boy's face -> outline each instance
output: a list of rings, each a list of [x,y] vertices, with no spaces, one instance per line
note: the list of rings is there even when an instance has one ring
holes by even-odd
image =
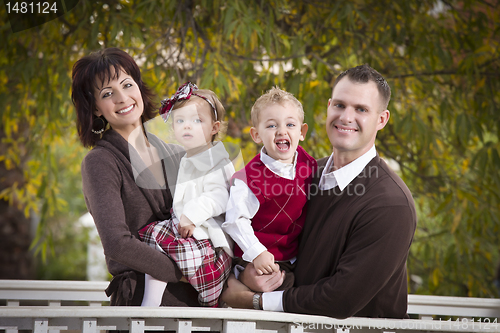
[[[290,103],[287,102],[283,105],[275,103],[266,107],[261,110],[258,117],[259,121],[257,127],[252,127],[250,131],[253,140],[257,143],[263,143],[267,154],[275,160],[285,163],[292,163],[299,141],[303,141],[307,132],[308,126],[301,121],[297,108]]]

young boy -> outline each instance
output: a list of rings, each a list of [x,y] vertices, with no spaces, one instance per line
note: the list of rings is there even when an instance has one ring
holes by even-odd
[[[275,87],[257,99],[251,110],[251,115],[253,126],[250,131],[253,140],[264,145],[260,153],[251,160],[244,168],[233,175],[225,222],[222,227],[236,242],[234,253],[237,258],[234,263],[244,266],[252,261],[258,274],[270,274],[274,271],[278,272],[277,262],[281,270],[287,271],[285,281],[279,289],[291,287],[294,279],[292,273],[298,249],[298,237],[305,221],[306,205],[312,174],[317,165],[315,159],[308,155],[302,147],[298,146],[299,141],[303,141],[309,127],[304,122],[304,113],[302,105],[293,95]]]

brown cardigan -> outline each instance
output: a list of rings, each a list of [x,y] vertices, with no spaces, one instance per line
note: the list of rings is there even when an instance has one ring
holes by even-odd
[[[345,318],[350,316],[396,318],[407,318],[407,283],[406,260],[416,227],[416,214],[413,199],[410,192],[402,180],[377,155],[353,181],[341,192],[338,186],[328,191],[320,191],[317,186],[321,173],[326,163],[326,158],[318,161],[319,172],[314,178],[305,226],[303,230],[295,272],[295,287],[285,291],[283,301],[285,311],[298,313],[322,315],[338,318]]]
[[[179,282],[182,275],[174,262],[160,252],[140,241],[138,234],[140,228],[151,222],[170,218],[170,211],[173,196],[167,187],[152,189],[141,188],[136,184],[153,177],[148,169],[137,175],[137,182],[129,160],[138,156],[133,148],[129,150],[129,144],[121,135],[112,130],[108,130],[83,160],[81,169],[84,195],[87,207],[93,217],[104,248],[108,270],[114,277],[108,289],[111,294],[111,305],[141,305],[144,285],[144,272],[158,279],[168,282],[161,305],[172,306],[198,306],[197,293],[189,284]],[[148,134],[148,139],[157,149],[164,165],[164,169],[169,179],[176,178],[180,158],[185,154],[180,146],[166,144],[153,135]]]

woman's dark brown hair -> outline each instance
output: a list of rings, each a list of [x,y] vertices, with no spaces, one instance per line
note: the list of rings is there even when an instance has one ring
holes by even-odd
[[[143,123],[155,117],[157,112],[157,108],[153,101],[155,95],[149,87],[142,81],[139,67],[131,56],[119,48],[108,48],[94,52],[80,59],[74,64],[72,74],[72,100],[77,112],[77,127],[80,140],[85,147],[93,147],[102,135],[91,132],[94,120],[98,118],[94,113],[96,106],[94,94],[94,90],[97,86],[98,79],[102,85],[107,81],[117,78],[120,72],[123,71],[132,77],[137,84],[140,90],[144,104],[144,111],[141,118]]]

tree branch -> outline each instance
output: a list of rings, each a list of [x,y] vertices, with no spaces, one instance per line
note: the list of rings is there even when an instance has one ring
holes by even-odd
[[[464,73],[459,72],[456,70],[442,70],[438,71],[430,72],[415,73],[403,74],[386,77],[389,79],[398,79],[410,77],[428,76],[441,75],[467,75]],[[495,77],[500,76],[500,73],[490,72],[480,72],[479,74],[486,76],[491,76]]]
[[[267,61],[271,62],[276,61],[284,61],[292,59],[305,57],[309,55],[307,54],[293,55],[293,56],[278,58],[260,58],[246,57],[227,52],[223,52],[223,53],[235,58],[252,61]]]

